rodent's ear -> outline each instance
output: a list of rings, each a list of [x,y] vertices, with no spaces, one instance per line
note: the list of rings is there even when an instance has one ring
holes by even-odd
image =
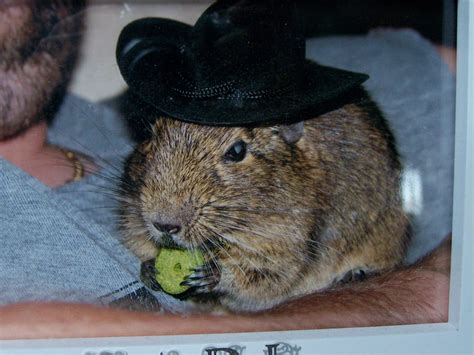
[[[291,144],[293,144],[300,140],[303,135],[304,131],[304,121],[299,122],[288,125],[280,125],[278,128],[280,135],[282,136],[286,143]]]

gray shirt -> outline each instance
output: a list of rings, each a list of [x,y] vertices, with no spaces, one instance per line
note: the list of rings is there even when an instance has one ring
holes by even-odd
[[[2,244],[0,251],[0,304],[32,300],[54,300],[105,303],[137,289],[141,286],[137,279],[137,261],[120,244],[115,235],[113,223],[107,216],[111,211],[97,211],[100,206],[108,204],[105,186],[102,195],[95,187],[95,183],[103,185],[106,180],[92,176],[59,189],[52,189],[0,158],[0,220],[1,224],[0,237]],[[66,98],[51,130],[50,141],[101,158],[111,156],[111,149],[103,150],[104,139],[97,136],[99,131],[104,131],[106,122],[112,122],[117,119],[111,112],[71,96]],[[129,146],[121,142],[123,136],[119,135],[114,138],[116,144],[122,148],[116,152],[123,155]]]
[[[0,239],[2,243],[0,250],[0,304],[25,301],[59,301],[84,302],[104,305],[125,300],[142,302],[141,308],[158,310],[158,302],[139,280],[140,261],[120,243],[115,214],[117,203],[114,190],[121,173],[123,160],[131,150],[132,146],[122,122],[114,112],[100,105],[92,104],[74,96],[67,96],[50,128],[48,139],[51,143],[81,152],[93,158],[100,169],[97,173],[57,189],[51,189],[0,157]],[[160,301],[173,310],[179,302],[164,294],[155,293]]]
[[[119,243],[114,210],[115,206],[114,187],[121,172],[123,159],[133,148],[122,122],[117,115],[103,106],[91,104],[73,96],[67,96],[50,129],[49,138],[51,142],[92,156],[101,168],[99,173],[57,189],[50,189],[34,178],[0,158],[0,282],[0,305],[13,302],[35,300],[54,300],[88,302],[106,304],[128,297],[150,304],[154,302],[150,292],[146,291],[139,280],[139,261]],[[454,79],[429,42],[410,30],[393,31],[378,30],[364,36],[321,38],[308,41],[307,56],[323,64],[367,73],[372,76],[365,85],[388,119],[395,133],[406,170],[404,182],[405,206],[413,217],[414,237],[407,260],[411,262],[433,248],[451,230],[454,105]],[[183,310],[184,305],[171,297],[155,292],[154,296],[169,309]]]

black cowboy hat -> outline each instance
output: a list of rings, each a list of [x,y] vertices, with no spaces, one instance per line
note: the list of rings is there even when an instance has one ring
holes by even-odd
[[[201,16],[194,26],[167,19],[155,18],[146,18],[135,21],[125,27],[119,37],[116,54],[119,68],[131,91],[162,112],[174,118],[190,122],[213,125],[238,125],[274,122],[286,122],[310,118],[320,107],[367,80],[367,75],[327,67],[305,59],[305,39],[299,24],[294,3],[289,0],[220,0],[211,5]]]

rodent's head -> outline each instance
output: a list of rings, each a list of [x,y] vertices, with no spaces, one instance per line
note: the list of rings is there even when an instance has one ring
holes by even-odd
[[[307,215],[314,213],[314,206],[306,206],[304,197],[307,193],[307,174],[312,174],[312,180],[318,180],[317,172],[305,169],[303,129],[303,122],[294,125],[250,128],[201,126],[160,117],[153,126],[151,138],[139,145],[127,163],[123,181],[125,200],[123,204],[123,215],[127,228],[138,234],[146,234],[159,245],[171,237],[175,243],[183,247],[211,247],[224,244],[231,244],[249,253],[260,254],[272,248],[287,250],[295,247],[299,240],[303,246],[311,227],[307,222],[314,220]]]

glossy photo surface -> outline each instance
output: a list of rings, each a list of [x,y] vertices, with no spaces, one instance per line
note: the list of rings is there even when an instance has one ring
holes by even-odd
[[[460,309],[473,309],[463,302],[461,271],[470,266],[464,255],[470,230],[465,218],[469,204],[468,175],[472,174],[467,76],[470,1],[330,1],[249,0],[128,2],[55,0],[47,3],[0,0],[0,275],[0,337],[15,355],[29,352],[15,342],[20,339],[116,337],[109,350],[94,341],[69,344],[80,353],[141,354],[126,337],[144,336],[142,353],[185,354],[314,354],[312,347],[351,330],[356,338],[391,325],[397,334],[424,334],[422,325],[431,324],[448,338],[463,337],[469,325]],[[338,344],[342,352],[354,339]]]

